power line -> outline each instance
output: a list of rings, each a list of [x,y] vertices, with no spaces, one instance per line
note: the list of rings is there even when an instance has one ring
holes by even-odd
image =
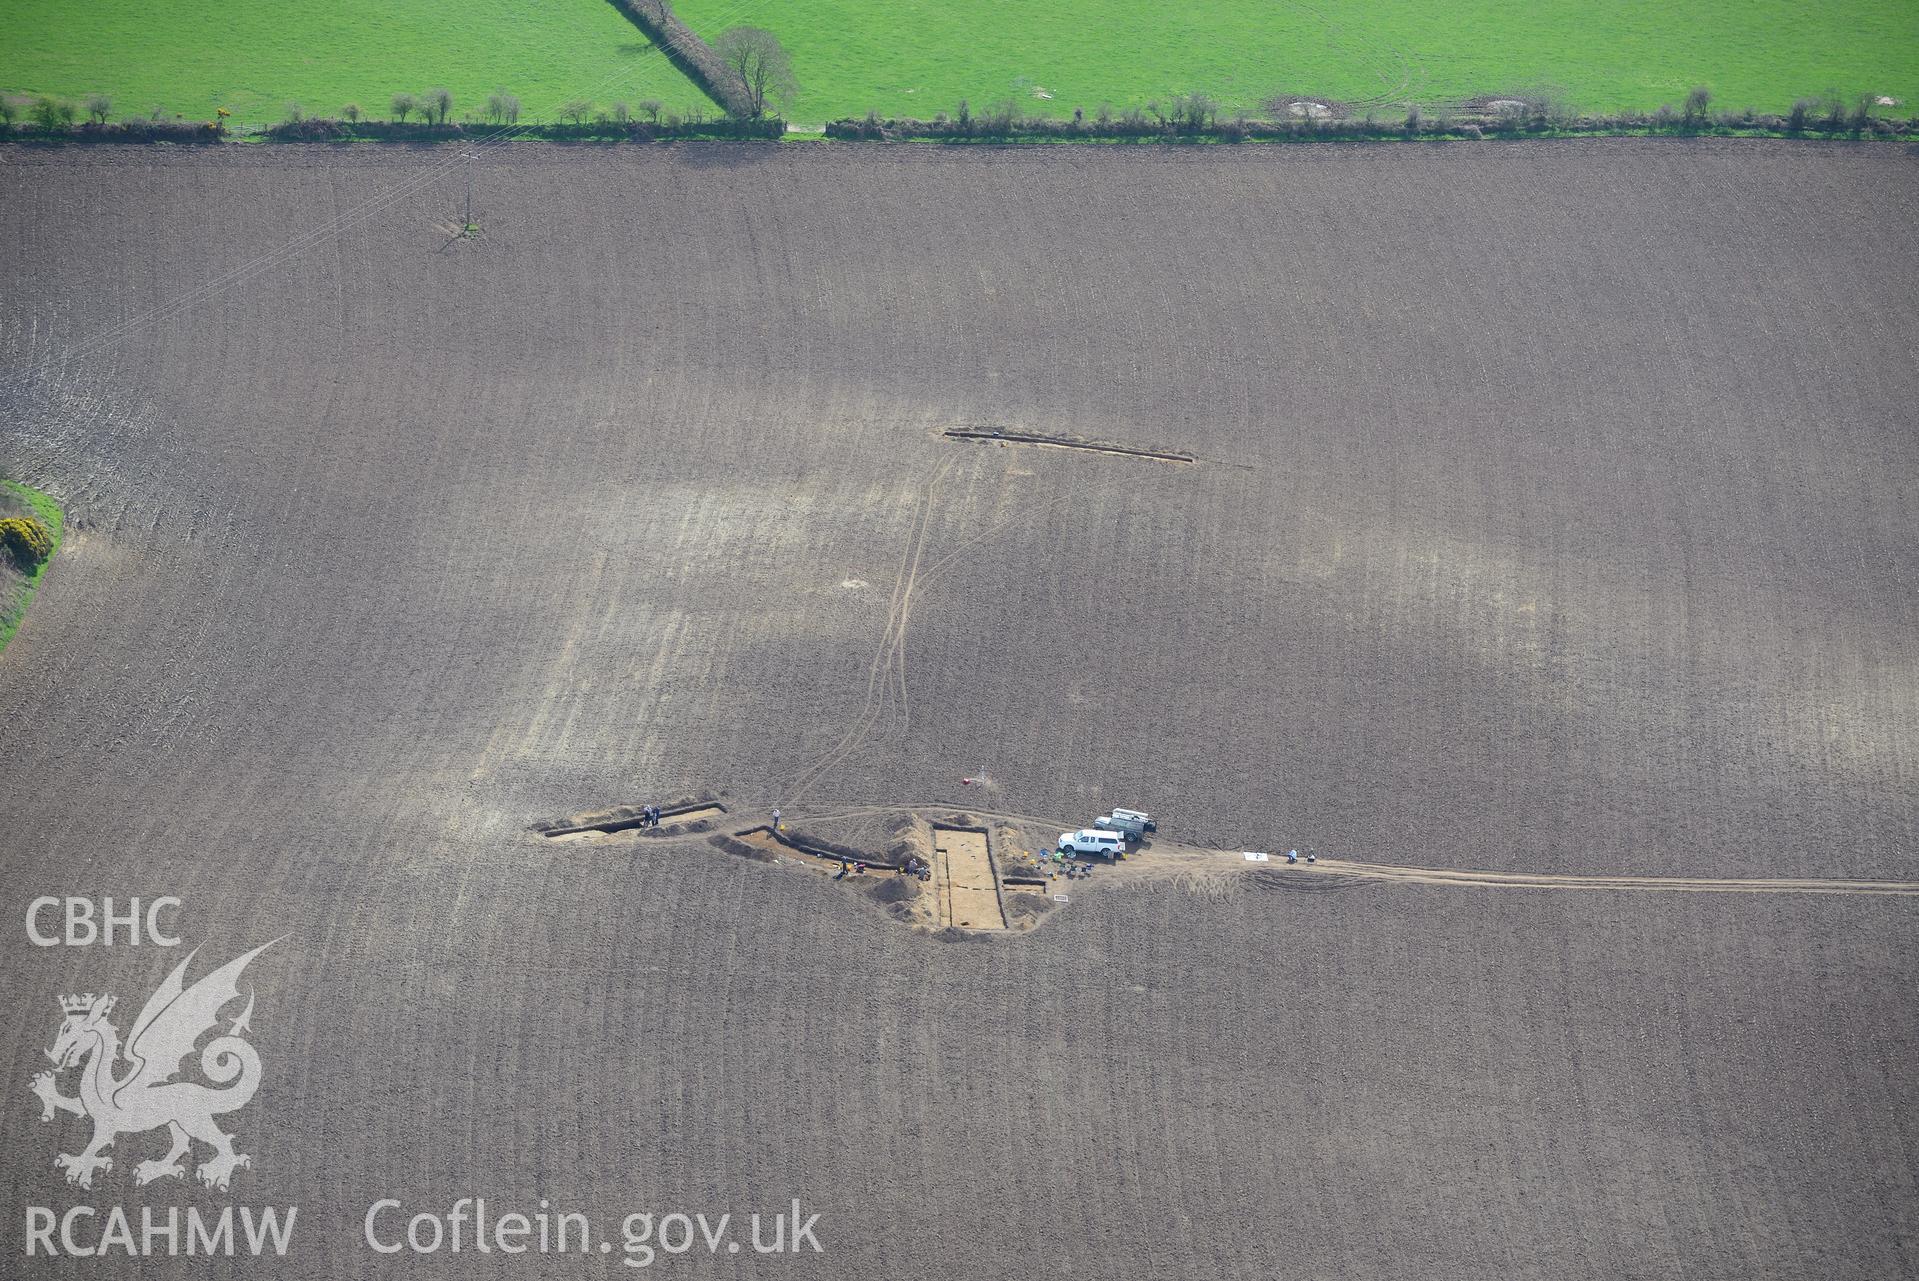
[[[386,192],[234,268],[214,279],[82,340],[53,351],[0,381],[0,389],[18,390],[56,362],[82,358],[141,329],[171,318],[202,300],[246,282],[325,239],[358,226],[396,202],[426,188],[464,159],[468,175],[468,220],[469,224],[474,173],[472,163],[481,149],[506,143],[536,125],[507,124],[476,140],[470,150],[445,158]],[[586,91],[596,95],[617,82],[619,87],[630,87],[641,62],[605,77]],[[724,20],[729,21],[744,14],[749,5],[741,3],[727,13]],[[663,54],[663,45],[652,41],[642,58]]]

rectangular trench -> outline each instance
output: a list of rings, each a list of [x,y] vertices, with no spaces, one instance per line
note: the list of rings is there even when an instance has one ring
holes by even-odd
[[[973,930],[1003,930],[1007,928],[996,872],[990,854],[987,834],[982,830],[934,826],[933,831],[937,864],[936,876],[940,924]]]

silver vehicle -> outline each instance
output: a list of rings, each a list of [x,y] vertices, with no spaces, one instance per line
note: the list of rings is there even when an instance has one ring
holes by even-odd
[[[1094,828],[1118,833],[1136,840],[1144,836],[1147,829],[1146,825],[1138,820],[1130,817],[1123,817],[1124,811],[1117,811],[1113,814],[1100,816],[1094,820]]]
[[[1141,832],[1150,832],[1158,830],[1156,822],[1147,812],[1126,808],[1114,807],[1110,813],[1110,817],[1117,822],[1125,822],[1136,823]]]

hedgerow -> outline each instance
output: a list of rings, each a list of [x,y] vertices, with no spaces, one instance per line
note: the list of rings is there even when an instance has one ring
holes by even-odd
[[[1414,105],[1402,115],[1352,117],[1324,102],[1283,96],[1266,103],[1273,118],[1221,117],[1216,103],[1202,94],[1189,94],[1120,111],[1102,105],[1090,119],[1077,109],[1069,120],[1024,114],[1010,100],[978,111],[962,99],[955,114],[931,118],[883,118],[874,112],[825,124],[827,138],[860,141],[1001,142],[1124,141],[1140,142],[1351,141],[1388,138],[1469,139],[1527,136],[1629,135],[1919,138],[1919,115],[1901,120],[1875,113],[1872,98],[1862,96],[1849,106],[1835,94],[1798,100],[1787,115],[1712,110],[1709,90],[1697,88],[1680,105],[1648,113],[1584,116],[1556,101],[1503,98],[1476,100],[1450,111],[1429,113]],[[515,137],[559,142],[780,139],[787,130],[783,118],[706,118],[698,111],[662,116],[659,102],[641,102],[638,115],[623,101],[601,111],[584,99],[563,109],[561,123],[518,124],[519,100],[501,90],[488,99],[487,118]],[[0,138],[46,143],[214,143],[229,138],[224,108],[210,121],[134,119],[104,124],[95,103],[92,118],[76,123],[73,103],[0,94]],[[493,127],[446,119],[451,103],[435,93],[394,95],[395,120],[372,120],[350,103],[341,119],[309,116],[297,107],[257,136],[273,141],[454,141],[497,136]],[[1316,110],[1298,119],[1285,114],[1301,101]]]
[[[667,0],[612,0],[613,5],[651,38],[681,72],[733,117],[748,118],[757,115],[750,92],[738,75],[717,52],[680,19]]]
[[[502,130],[451,123],[442,125],[361,120],[353,121],[311,117],[285,121],[265,129],[264,136],[274,142],[352,141],[425,142],[465,139],[484,141],[497,135],[559,142],[624,141],[643,142],[681,139],[776,140],[785,132],[785,122],[777,117],[751,120],[668,114],[662,119],[617,119],[610,115],[568,123],[516,125]]]
[[[1219,118],[1212,103],[1199,94],[1116,113],[1104,107],[1090,121],[1079,111],[1070,119],[1023,115],[1009,102],[978,112],[962,99],[955,115],[939,114],[932,119],[882,118],[876,113],[829,122],[824,129],[828,138],[866,141],[1021,142],[1102,141],[1237,143],[1242,141],[1353,140],[1396,138],[1455,139],[1552,135],[1672,134],[1677,136],[1802,135],[1893,138],[1919,136],[1919,117],[1901,120],[1872,114],[1867,99],[1849,110],[1835,99],[1797,104],[1790,116],[1710,110],[1710,93],[1697,88],[1681,108],[1665,107],[1656,112],[1585,116],[1546,101],[1519,104],[1519,109],[1466,108],[1452,113],[1428,114],[1415,105],[1402,115],[1287,119]]]
[[[0,131],[0,137],[29,142],[118,143],[148,143],[205,144],[223,141],[229,134],[223,120],[205,121],[134,119],[110,123],[93,120],[77,123],[45,123],[43,114],[35,112],[31,126],[10,125]]]

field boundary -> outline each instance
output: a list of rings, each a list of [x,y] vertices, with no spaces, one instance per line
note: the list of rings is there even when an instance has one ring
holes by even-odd
[[[1205,145],[1658,137],[1679,139],[1736,138],[1842,141],[1919,139],[1919,115],[1901,119],[1859,112],[1779,115],[1748,112],[1688,116],[1668,111],[1600,116],[1573,115],[1543,110],[1517,114],[1473,107],[1429,113],[1414,108],[1403,119],[1349,118],[1285,120],[1239,117],[1200,123],[1127,117],[1090,121],[1014,116],[949,119],[883,118],[841,119],[798,133],[776,114],[756,118],[689,74],[729,115],[713,120],[673,117],[665,121],[609,120],[513,125],[514,138],[560,143],[673,141],[677,140],[902,143],[961,145]],[[486,128],[459,123],[435,124],[312,116],[236,133],[223,121],[78,123],[64,126],[0,125],[0,141],[32,146],[174,143],[204,145],[225,142],[369,142],[413,145],[473,142],[490,136]],[[655,0],[608,0],[619,7],[650,4]]]
[[[665,53],[669,61],[696,86],[732,117],[749,118],[754,115],[751,99],[745,87],[712,47],[680,19],[666,0],[609,0],[613,7],[629,19]]]
[[[10,480],[0,480],[0,487],[25,500],[34,510],[48,530],[52,545],[47,555],[25,578],[18,601],[0,617],[0,654],[5,649],[21,625],[41,581],[57,557],[64,536],[64,513],[56,501],[46,494],[22,483]]]
[[[1070,146],[1196,146],[1430,143],[1476,141],[1654,138],[1682,141],[1748,139],[1817,142],[1895,142],[1919,139],[1919,121],[1879,121],[1880,127],[1857,132],[1736,126],[1693,131],[1666,129],[1651,125],[1620,125],[1578,122],[1538,130],[1483,127],[1472,123],[1423,123],[1414,133],[1393,125],[1278,125],[1235,136],[1227,133],[1112,135],[1061,132],[976,135],[835,132],[795,136],[782,118],[695,120],[676,125],[645,122],[515,125],[513,142],[542,142],[554,145],[695,142],[732,143],[782,142],[1007,147]],[[455,125],[421,126],[311,118],[302,122],[271,126],[243,137],[210,124],[172,135],[112,124],[75,126],[69,129],[0,131],[0,144],[43,149],[77,146],[203,145],[267,143],[278,145],[356,143],[419,146],[470,145],[489,136]]]
[[[567,143],[647,142],[685,140],[778,140],[784,133],[784,122],[775,116],[755,120],[724,117],[709,120],[697,115],[689,118],[671,117],[662,122],[645,120],[520,124],[509,126],[427,125],[381,121],[348,122],[319,116],[272,125],[246,138],[273,143],[332,142],[405,143],[410,145],[456,142],[492,144],[502,141],[528,140]],[[78,141],[135,141],[139,139],[83,138]]]
[[[1521,114],[1472,109],[1427,113],[1415,107],[1400,118],[1272,120],[1242,117],[1199,123],[1129,118],[1104,121],[1058,120],[1046,116],[954,119],[881,118],[876,115],[827,122],[823,136],[840,141],[969,144],[1231,144],[1255,142],[1327,142],[1655,136],[1685,138],[1728,137],[1852,139],[1919,138],[1919,115],[1902,120],[1870,114],[1791,116],[1745,112],[1691,118],[1668,111],[1597,116],[1555,114],[1545,111]]]

